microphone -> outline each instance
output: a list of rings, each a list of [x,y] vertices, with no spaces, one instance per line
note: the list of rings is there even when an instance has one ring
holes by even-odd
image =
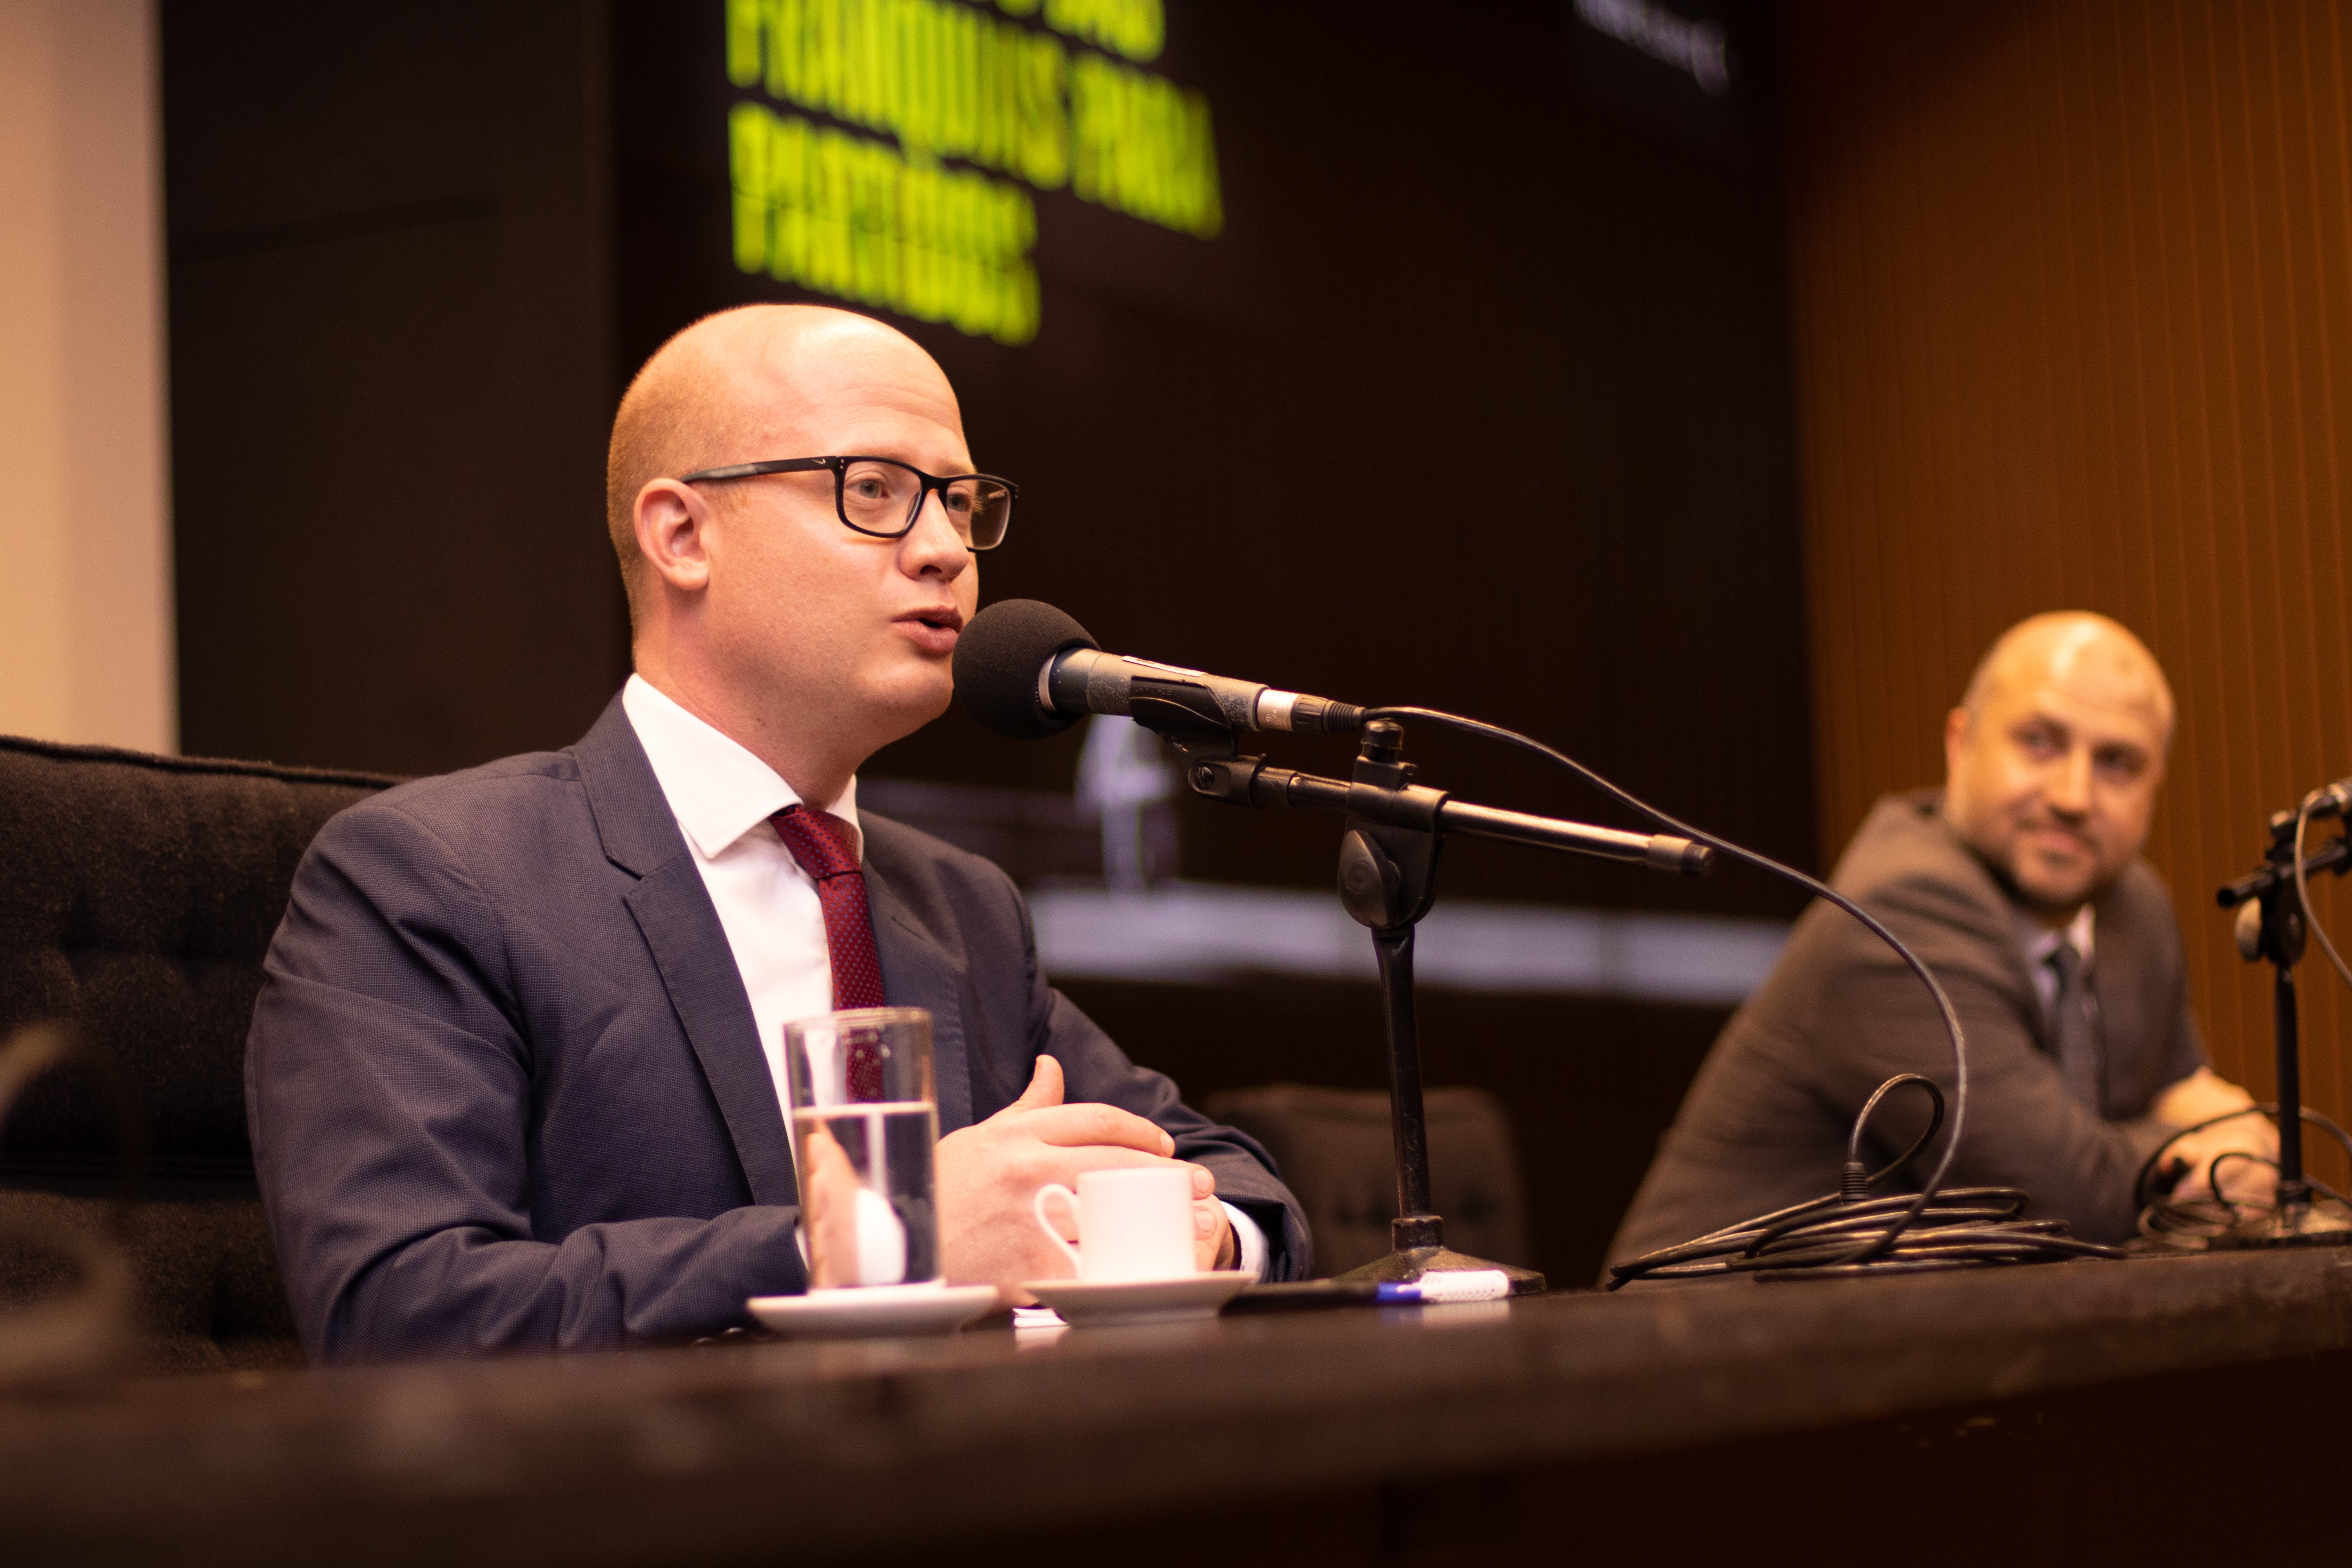
[[[1336,733],[1360,729],[1362,710],[1348,704],[1145,659],[1103,652],[1086,629],[1065,613],[1037,600],[1006,600],[982,609],[961,633],[951,659],[957,700],[983,728],[1013,739],[1045,738],[1067,729],[1087,713],[1129,715],[1137,700],[1170,703],[1232,729]]]

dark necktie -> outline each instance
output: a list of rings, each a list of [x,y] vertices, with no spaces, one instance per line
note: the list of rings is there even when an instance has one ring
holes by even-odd
[[[824,921],[836,1010],[883,1006],[885,998],[864,877],[857,855],[855,830],[843,819],[796,803],[771,818],[793,858],[815,883]],[[882,1099],[881,1057],[873,1044],[853,1043],[846,1064],[847,1089],[852,1098],[865,1102]]]
[[[2044,961],[2057,977],[2058,984],[2052,1010],[2051,1044],[2068,1092],[2095,1115],[2103,1115],[2104,1048],[2096,1001],[2091,993],[2080,952],[2070,940],[2063,940]]]

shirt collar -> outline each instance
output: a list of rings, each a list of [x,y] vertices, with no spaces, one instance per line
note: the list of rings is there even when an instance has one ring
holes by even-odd
[[[2094,957],[2095,931],[2095,910],[2086,902],[2067,927],[2052,930],[2021,910],[2019,914],[2020,933],[2031,966],[2045,963],[2063,941],[2072,942],[2086,971]]]
[[[776,813],[802,800],[791,785],[750,750],[688,710],[638,675],[632,675],[623,689],[623,707],[681,829],[704,860],[712,860]],[[854,775],[839,798],[821,809],[849,823],[862,858],[862,832],[856,807],[856,784]]]

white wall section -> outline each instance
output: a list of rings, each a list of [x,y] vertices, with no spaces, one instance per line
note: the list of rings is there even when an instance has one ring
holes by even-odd
[[[150,0],[0,0],[0,732],[168,752],[177,740],[164,372],[163,220],[155,19]]]

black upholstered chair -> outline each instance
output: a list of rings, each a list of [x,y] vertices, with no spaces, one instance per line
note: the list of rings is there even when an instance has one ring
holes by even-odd
[[[1266,1145],[1307,1213],[1315,1242],[1315,1273],[1328,1278],[1375,1260],[1391,1251],[1390,1222],[1397,1213],[1395,1164],[1387,1093],[1279,1084],[1212,1094],[1202,1107],[1212,1117],[1250,1133]],[[1506,1115],[1496,1096],[1474,1088],[1437,1088],[1424,1092],[1433,1205],[1445,1221],[1445,1244],[1457,1251],[1499,1262],[1530,1267],[1520,1178]]]
[[[87,1227],[118,1226],[134,1264],[146,1364],[193,1370],[300,1363],[300,1355],[260,1213],[241,1089],[244,1044],[267,947],[285,909],[292,874],[309,840],[336,811],[395,781],[382,777],[0,739],[0,1038],[37,1019],[77,1023],[95,1049],[37,1079],[0,1127],[0,1212]],[[118,1120],[113,1108],[127,1099],[145,1126],[144,1173],[127,1211],[114,1207]],[[39,1290],[57,1260],[0,1254],[0,1300]]]

